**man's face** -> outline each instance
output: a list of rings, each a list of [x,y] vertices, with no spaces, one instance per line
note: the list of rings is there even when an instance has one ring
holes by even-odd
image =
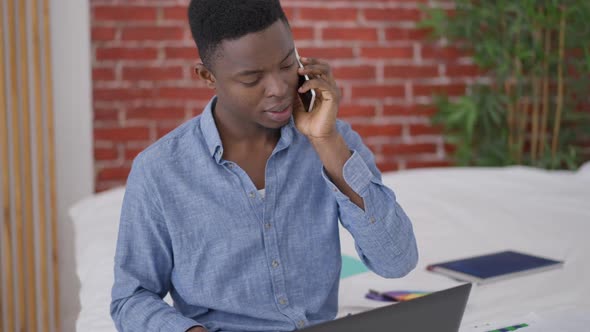
[[[259,127],[271,129],[279,128],[288,123],[292,112],[293,97],[295,97],[298,83],[297,64],[291,32],[283,21],[279,20],[266,29],[257,33],[250,33],[236,40],[227,40],[222,42],[217,50],[217,56],[213,57],[212,71],[215,78],[216,93],[218,97],[217,112],[224,112],[221,117],[231,121],[235,124],[252,125]]]

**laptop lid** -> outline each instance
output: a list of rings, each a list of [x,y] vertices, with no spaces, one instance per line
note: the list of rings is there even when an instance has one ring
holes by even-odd
[[[312,326],[301,331],[310,332],[347,332],[370,331],[375,332],[408,331],[458,332],[472,285],[468,283],[411,300],[390,305],[365,312]]]

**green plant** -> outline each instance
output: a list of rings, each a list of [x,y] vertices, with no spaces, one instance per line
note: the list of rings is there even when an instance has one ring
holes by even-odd
[[[588,93],[590,85],[590,0],[503,0],[491,1],[469,0],[454,0],[455,8],[450,12],[439,7],[422,7],[426,17],[418,26],[432,30],[433,38],[467,49],[487,80],[478,80],[465,96],[453,99],[443,95],[434,96],[438,111],[433,118],[434,123],[442,126],[445,140],[456,147],[454,155],[458,165],[492,166],[522,164],[548,168],[577,168],[582,161],[578,147],[581,139],[590,140],[590,118]]]

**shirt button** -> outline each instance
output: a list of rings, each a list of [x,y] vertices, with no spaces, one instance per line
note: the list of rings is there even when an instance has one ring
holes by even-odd
[[[254,198],[255,197],[255,193],[253,191],[248,194],[248,195],[250,198]]]
[[[297,325],[299,328],[303,328],[305,326],[305,322],[303,320],[299,320],[301,321],[298,321]]]
[[[279,266],[279,262],[277,260],[273,260],[271,264],[271,265],[273,268],[277,268]]]
[[[279,300],[279,304],[284,305],[288,304],[287,303],[287,301],[284,297],[280,297]]]
[[[267,223],[266,222],[265,227],[267,230],[271,228],[273,226],[269,223]]]
[[[228,165],[230,169],[233,169],[234,168],[234,164],[232,163],[231,163]]]
[[[369,222],[372,224],[374,224],[376,220],[375,219],[374,217],[371,217]]]

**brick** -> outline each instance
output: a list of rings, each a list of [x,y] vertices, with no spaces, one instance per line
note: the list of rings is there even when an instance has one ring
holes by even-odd
[[[158,138],[160,138],[164,136],[170,132],[175,129],[183,123],[179,121],[177,124],[163,126],[159,126],[157,129],[156,133]]]
[[[450,84],[446,85],[438,84],[417,84],[413,86],[413,96],[431,96],[435,94],[445,94],[451,96],[459,96],[464,95],[466,88],[465,84]]]
[[[414,54],[413,48],[410,46],[405,47],[366,47],[361,49],[361,57],[368,58],[381,58],[404,59],[409,59],[413,58]]]
[[[287,18],[289,22],[294,22],[295,12],[294,8],[290,7],[286,7],[285,4],[282,4],[284,13]]]
[[[153,88],[96,88],[96,86],[93,90],[93,95],[95,100],[114,101],[128,101],[133,100],[152,99],[156,98],[158,93],[157,89]]]
[[[137,156],[138,154],[144,150],[144,148],[126,148],[124,154],[125,161],[126,160],[134,160]]]
[[[427,143],[421,143],[419,144],[387,144],[382,146],[382,152],[384,155],[397,156],[401,155],[424,154],[433,154],[437,152],[437,147],[435,144]]]
[[[321,48],[316,48],[309,47],[305,48],[298,48],[299,54],[303,57],[313,57],[321,59],[336,59],[353,58],[353,49],[348,47]]]
[[[118,157],[118,151],[114,148],[95,148],[94,151],[94,159],[100,161],[116,160]]]
[[[183,78],[183,68],[179,66],[169,67],[157,67],[124,67],[123,69],[122,76],[123,80],[134,81],[138,81],[147,80],[151,81],[174,80],[179,80]]]
[[[385,78],[401,78],[405,79],[420,78],[432,78],[438,76],[438,67],[433,65],[421,66],[409,65],[405,66],[397,65],[387,65],[384,69],[384,74]]]
[[[457,58],[469,56],[466,52],[459,49],[455,47],[439,47],[426,45],[422,47],[421,54],[422,58],[426,59],[445,60],[456,60]]]
[[[95,188],[95,192],[98,193],[106,191],[110,189],[126,185],[124,180],[120,180],[118,181],[96,181]]]
[[[443,147],[446,154],[454,154],[456,152],[457,148],[457,146],[452,144],[445,143]]]
[[[314,38],[314,29],[311,27],[292,27],[292,31],[293,37],[296,40],[313,40]]]
[[[393,27],[385,29],[385,34],[386,40],[391,41],[419,41],[426,40],[430,34],[430,30],[424,29],[414,29]]]
[[[350,80],[359,79],[376,79],[376,67],[371,65],[360,65],[358,66],[345,66],[337,67],[333,68],[333,73],[335,78],[338,79]]]
[[[114,68],[93,68],[92,73],[92,80],[95,81],[111,81],[115,80],[115,72]]]
[[[386,161],[382,162],[377,163],[377,165],[378,169],[382,172],[389,172],[396,171],[400,169],[399,165],[397,162],[393,162]]]
[[[378,41],[378,36],[377,29],[373,28],[324,28],[322,31],[322,39],[327,40],[334,40],[357,41]]]
[[[412,124],[414,125],[410,125],[409,130],[411,136],[432,135],[440,135],[442,132],[442,127],[438,126],[434,126],[419,124]]]
[[[393,9],[364,9],[364,16],[367,20],[376,21],[392,22],[403,21],[418,21],[421,16],[421,12],[419,9],[409,8],[397,8]]]
[[[214,95],[214,90],[207,88],[184,88],[177,87],[179,88],[161,88],[159,96],[163,99],[170,99],[193,100],[208,100]]]
[[[429,105],[413,105],[409,106],[401,105],[384,105],[383,110],[383,116],[421,116],[430,117],[436,113],[436,107]]]
[[[369,137],[380,136],[391,137],[400,136],[402,133],[402,126],[398,124],[388,124],[384,125],[374,124],[353,124],[352,127],[357,133],[363,137]]]
[[[446,76],[451,77],[475,77],[483,74],[482,70],[476,65],[446,65]]]
[[[185,115],[185,111],[184,108],[174,107],[140,107],[129,110],[125,112],[127,119],[152,119],[156,120],[173,119],[183,119]]]
[[[166,47],[164,50],[166,60],[167,59],[176,59],[195,60],[199,59],[199,55],[196,46],[189,47]]]
[[[448,161],[440,160],[436,160],[434,161],[407,161],[406,164],[406,168],[410,169],[413,168],[424,168],[443,167],[447,167],[452,166],[452,163]]]
[[[356,21],[358,13],[357,9],[353,8],[300,8],[299,13],[299,19],[303,20],[318,21]]]
[[[100,109],[94,108],[93,115],[94,122],[95,121],[114,121],[118,119],[119,115],[119,111],[115,109]]]
[[[185,27],[179,27],[147,26],[145,27],[127,27],[123,28],[122,35],[122,40],[149,41],[161,41],[182,40],[184,35]]]
[[[157,59],[158,55],[158,48],[138,47],[98,47],[96,50],[96,57],[97,61],[108,60],[153,60]]]
[[[352,91],[352,98],[374,98],[397,97],[405,97],[405,89],[404,85],[399,85],[373,85],[353,86]]]
[[[94,21],[124,21],[127,23],[130,21],[155,21],[157,17],[157,7],[130,6],[114,5],[112,6],[96,6],[92,8],[92,12]]]
[[[343,118],[350,117],[372,117],[376,114],[374,106],[352,105],[340,105],[338,112],[338,116]]]
[[[91,32],[91,38],[93,42],[104,41],[111,41],[115,39],[117,30],[115,27],[92,27]]]
[[[94,128],[94,140],[100,140],[120,142],[138,140],[145,140],[149,139],[149,128],[143,127],[128,127],[124,128],[121,127],[117,128]]]
[[[107,168],[99,169],[98,172],[97,179],[101,181],[110,180],[125,180],[128,176],[130,169],[129,167],[116,167],[114,168]]]
[[[175,20],[188,22],[188,15],[187,6],[176,6],[172,7],[164,7],[162,11],[163,11],[163,18],[167,20]]]

